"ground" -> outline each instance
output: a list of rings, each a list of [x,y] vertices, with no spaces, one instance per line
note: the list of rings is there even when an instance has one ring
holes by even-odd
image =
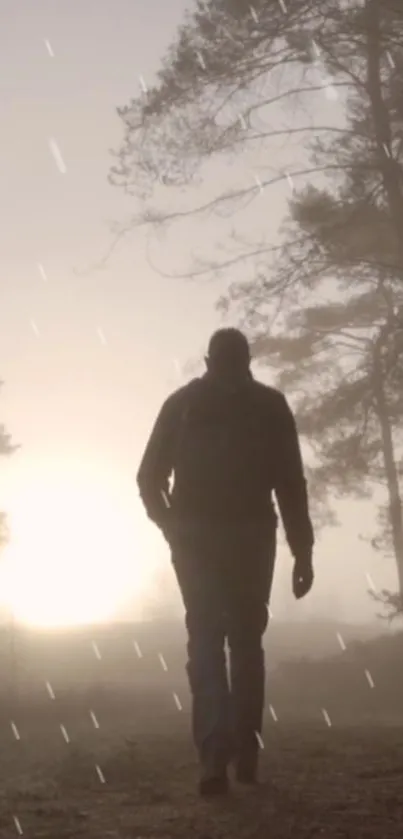
[[[15,671],[8,669],[7,689],[2,693],[0,838],[85,839],[239,839],[338,838],[398,839],[403,833],[403,678],[400,674],[403,643],[401,635],[353,645],[348,629],[341,630],[347,648],[325,661],[291,662],[290,631],[301,656],[304,645],[300,629],[279,631],[267,653],[270,657],[267,690],[267,707],[261,763],[262,785],[254,791],[234,787],[227,801],[201,802],[196,795],[197,767],[189,735],[189,700],[184,673],[183,637],[159,631],[147,639],[147,630],[117,630],[115,639],[97,634],[95,655],[91,635],[48,639],[20,638],[12,655]],[[315,630],[317,649],[330,651],[334,627],[325,633],[323,627]]]

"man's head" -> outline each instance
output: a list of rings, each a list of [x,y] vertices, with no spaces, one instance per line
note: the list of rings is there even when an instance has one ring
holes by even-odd
[[[251,359],[249,345],[247,339],[242,332],[234,328],[224,328],[215,332],[211,337],[208,348],[208,353],[205,359],[208,372],[221,378],[236,380],[241,380],[250,377],[250,365]]]

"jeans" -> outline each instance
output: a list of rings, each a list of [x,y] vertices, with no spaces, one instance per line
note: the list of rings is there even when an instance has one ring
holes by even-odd
[[[265,670],[262,639],[268,623],[268,606],[273,580],[276,546],[276,526],[271,522],[250,521],[216,525],[210,524],[176,527],[170,538],[173,564],[185,607],[188,638],[188,659],[187,670],[192,698],[192,722],[193,736],[202,767],[208,775],[223,772],[231,758],[258,752],[258,741],[256,735],[261,733],[264,704]],[[228,681],[225,648],[226,640],[229,648],[230,686]]]

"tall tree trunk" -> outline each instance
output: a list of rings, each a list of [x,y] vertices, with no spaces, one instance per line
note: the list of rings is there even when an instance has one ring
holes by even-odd
[[[384,188],[394,229],[396,233],[402,279],[403,279],[403,208],[402,175],[399,164],[392,156],[392,136],[389,113],[382,96],[381,73],[381,0],[365,0],[366,31],[368,54],[368,92],[371,104],[374,127]],[[403,510],[395,459],[393,439],[385,390],[381,356],[381,342],[377,342],[375,350],[375,388],[378,416],[380,424],[385,471],[387,480],[389,516],[392,534],[392,539],[397,568],[400,594],[403,599]],[[399,328],[401,318],[390,319],[389,329]]]
[[[388,410],[387,397],[385,392],[381,356],[380,358],[381,344],[380,340],[375,348],[374,388],[376,399],[376,409],[380,425],[384,465],[387,482],[389,518],[391,527],[393,548],[397,567],[399,591],[403,602],[403,507],[399,489],[398,473],[396,466],[392,430]]]
[[[366,0],[365,7],[365,15],[368,56],[368,92],[371,104],[372,114],[382,176],[385,191],[393,224],[397,235],[397,243],[399,251],[402,275],[403,277],[403,209],[402,174],[399,164],[392,156],[392,134],[388,109],[383,99],[381,81],[381,14],[382,0]]]

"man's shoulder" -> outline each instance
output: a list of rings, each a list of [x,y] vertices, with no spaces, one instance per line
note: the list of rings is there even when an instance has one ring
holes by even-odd
[[[256,379],[253,379],[252,386],[252,391],[261,402],[261,403],[270,407],[277,407],[281,408],[284,404],[285,400],[285,396],[283,392],[278,389],[264,383]]]
[[[171,393],[164,402],[162,410],[167,414],[174,415],[182,410],[187,404],[189,398],[196,387],[201,380],[199,378],[195,378]]]
[[[194,378],[181,387],[170,394],[165,401],[163,407],[164,414],[168,416],[175,417],[179,414],[186,408],[194,393],[198,391],[204,392],[204,388],[208,393],[208,383],[203,377],[201,378]],[[277,410],[281,411],[285,407],[286,401],[284,394],[279,390],[256,379],[252,379],[250,383],[250,391],[262,409]]]

